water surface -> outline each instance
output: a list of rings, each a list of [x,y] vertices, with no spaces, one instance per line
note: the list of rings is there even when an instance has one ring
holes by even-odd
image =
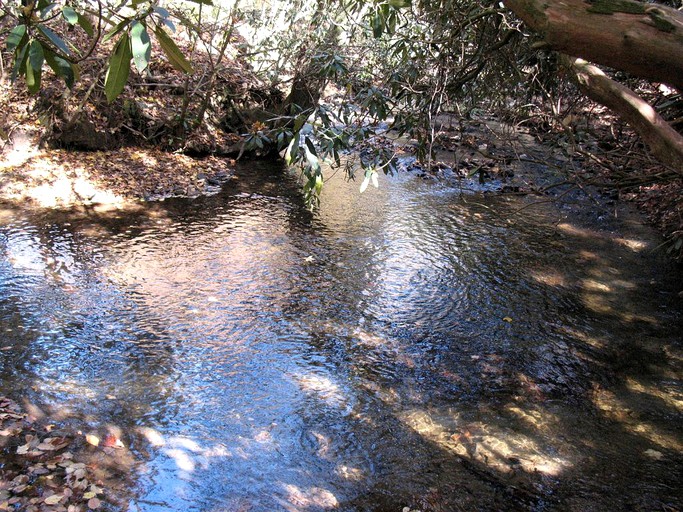
[[[0,316],[3,333],[0,355],[0,392],[75,415],[94,428],[109,425],[121,430],[124,442],[143,462],[134,468],[128,506],[138,511],[399,511],[406,506],[425,511],[494,510],[673,510],[682,505],[679,487],[683,460],[681,362],[681,271],[650,252],[654,244],[643,233],[594,211],[582,216],[551,206],[523,209],[529,200],[461,194],[458,187],[404,175],[382,180],[380,188],[358,194],[358,185],[334,176],[325,187],[320,211],[312,213],[304,208],[294,179],[283,179],[279,168],[246,167],[218,196],[193,200],[169,200],[137,212],[112,215],[27,214],[6,210],[0,228]]]

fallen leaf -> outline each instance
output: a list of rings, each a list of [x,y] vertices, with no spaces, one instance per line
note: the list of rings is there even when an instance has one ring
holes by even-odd
[[[12,483],[15,485],[19,485],[28,483],[29,479],[29,477],[28,476],[24,474],[20,474],[13,478]]]
[[[97,498],[91,498],[88,502],[88,507],[91,509],[96,509],[100,507],[101,505],[101,501]]]
[[[660,460],[663,458],[663,454],[660,452],[656,450],[652,449],[647,449],[649,450],[645,450],[644,454],[651,458],[655,460]]]
[[[123,442],[115,435],[113,434],[108,434],[105,438],[103,444],[103,446],[108,447],[123,448],[124,446]]]
[[[93,434],[86,434],[85,436],[86,442],[94,446],[98,446],[100,442],[100,438]]]
[[[502,320],[506,322],[510,323],[514,320],[511,317],[507,316],[502,319]]]
[[[45,498],[44,503],[50,505],[54,505],[60,502],[63,496],[61,495],[55,494]]]

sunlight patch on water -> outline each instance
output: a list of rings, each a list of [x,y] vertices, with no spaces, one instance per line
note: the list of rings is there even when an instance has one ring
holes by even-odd
[[[613,392],[603,389],[595,389],[592,395],[593,402],[598,409],[607,417],[612,420],[622,423],[625,429],[630,432],[646,439],[662,448],[676,451],[683,452],[683,442],[676,436],[663,432],[654,425],[646,421],[640,420],[639,418],[624,401],[618,398]]]
[[[573,465],[569,460],[553,455],[548,451],[555,451],[554,447],[546,450],[532,437],[521,433],[478,421],[465,422],[456,414],[447,419],[448,425],[444,425],[442,420],[438,421],[426,411],[415,410],[401,415],[402,421],[416,432],[443,448],[453,452],[459,456],[477,462],[502,473],[511,473],[518,467],[529,473],[536,472],[556,477]],[[531,413],[528,418],[543,424]]]
[[[301,390],[308,393],[313,394],[318,398],[329,405],[336,407],[344,407],[347,403],[347,399],[338,384],[332,381],[329,377],[312,373],[307,374],[295,374],[291,375],[292,379],[297,383]]]
[[[335,469],[335,473],[341,477],[347,480],[360,482],[367,476],[366,472],[361,469],[349,466],[345,464],[340,464]]]
[[[608,342],[595,336],[590,335],[576,328],[568,326],[562,326],[560,329],[561,332],[565,334],[572,339],[574,339],[586,344],[597,350],[603,350],[608,346]]]
[[[166,442],[162,434],[156,430],[148,427],[140,427],[138,430],[140,434],[142,434],[151,446],[156,447],[160,447],[165,446]]]
[[[304,489],[292,484],[282,484],[287,494],[286,500],[279,500],[281,505],[289,512],[298,512],[309,509],[332,509],[338,507],[339,503],[335,495],[330,491],[326,489],[318,487],[312,487]]]
[[[629,377],[626,381],[627,388],[633,392],[645,394],[663,401],[666,405],[675,409],[680,412],[683,412],[683,394],[673,392],[670,390],[666,390],[659,387],[645,385],[633,378]]]
[[[532,278],[539,283],[549,286],[556,287],[563,287],[567,285],[565,277],[560,273],[551,269],[547,269],[542,271],[532,271],[531,274]]]
[[[616,238],[615,242],[635,252],[640,252],[648,248],[648,244],[641,240],[622,238]]]
[[[174,463],[176,468],[185,474],[194,473],[198,468],[205,469],[209,466],[211,459],[232,457],[236,454],[231,451],[222,444],[217,444],[213,446],[205,447],[193,439],[183,436],[170,436],[166,437],[157,430],[149,427],[138,427],[137,432],[144,437],[151,447],[161,448],[161,452],[171,459]]]
[[[545,410],[535,409],[523,409],[517,405],[509,405],[506,409],[517,416],[530,426],[540,431],[549,431],[551,427],[556,427],[560,425],[560,421],[557,416]]]

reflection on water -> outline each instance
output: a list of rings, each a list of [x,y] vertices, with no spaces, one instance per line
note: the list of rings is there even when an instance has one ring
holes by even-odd
[[[221,195],[190,201],[169,201],[140,212],[101,218],[52,214],[34,218],[9,215],[0,230],[1,393],[68,408],[94,425],[114,424],[123,430],[126,444],[147,459],[131,509],[144,511],[399,510],[406,506],[426,510],[660,510],[681,505],[677,478],[683,468],[682,414],[679,273],[650,254],[645,241],[572,223],[555,211],[527,209],[522,216],[511,214],[523,204],[506,199],[458,195],[458,190],[405,176],[384,180],[380,188],[359,196],[356,185],[334,178],[326,186],[320,212],[309,214],[296,194],[296,186],[276,172],[257,168],[242,173]]]

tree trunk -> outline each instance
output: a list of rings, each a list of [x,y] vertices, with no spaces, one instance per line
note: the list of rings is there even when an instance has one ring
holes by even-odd
[[[503,0],[506,5],[533,30],[539,34],[550,49],[578,57],[641,77],[668,84],[683,91],[683,12],[661,5],[628,0]]]
[[[570,57],[563,57],[564,63],[574,75],[575,80],[582,92],[595,101],[607,107],[617,114],[633,128],[648,146],[653,155],[659,160],[677,170],[683,174],[683,136],[676,131],[646,102],[631,90],[606,76],[599,68],[581,59]]]

